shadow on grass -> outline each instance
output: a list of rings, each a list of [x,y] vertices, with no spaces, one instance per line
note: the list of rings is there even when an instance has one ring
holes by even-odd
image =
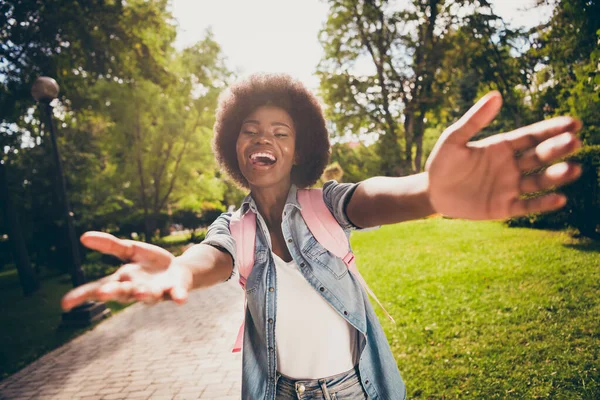
[[[582,239],[576,243],[569,243],[562,245],[565,247],[576,250],[584,252],[591,252],[600,253],[600,241],[596,241],[589,239]]]

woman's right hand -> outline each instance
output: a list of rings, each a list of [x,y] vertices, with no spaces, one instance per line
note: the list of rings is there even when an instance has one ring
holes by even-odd
[[[82,244],[89,248],[118,257],[126,263],[113,274],[99,280],[82,285],[69,291],[63,298],[61,304],[63,309],[67,311],[86,301],[91,300],[105,301],[112,300],[124,303],[137,300],[152,304],[164,299],[169,299],[181,304],[185,302],[192,287],[193,278],[190,270],[173,262],[175,258],[170,252],[157,246],[135,241],[119,239],[112,235],[101,232],[87,232],[81,238]]]

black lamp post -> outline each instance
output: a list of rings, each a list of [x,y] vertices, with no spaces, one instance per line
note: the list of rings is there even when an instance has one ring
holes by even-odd
[[[70,269],[73,287],[79,286],[85,284],[85,276],[80,264],[79,246],[74,227],[73,218],[73,214],[70,209],[66,188],[66,183],[57,144],[54,126],[52,100],[58,97],[59,87],[56,81],[49,77],[38,77],[34,83],[31,90],[32,95],[36,101],[42,104],[47,115],[47,123],[53,147],[53,154],[60,186],[64,215],[67,225],[71,254],[71,267]],[[107,309],[104,303],[91,301],[83,304],[64,314],[63,312],[62,321],[64,325],[77,326],[85,326],[110,315],[110,310]]]

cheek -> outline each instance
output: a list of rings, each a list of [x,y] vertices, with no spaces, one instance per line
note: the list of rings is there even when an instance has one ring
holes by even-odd
[[[244,147],[242,139],[241,141],[239,135],[238,138],[236,142],[236,153],[238,161],[241,161],[243,158]]]
[[[293,144],[289,146],[289,154],[291,155],[292,163],[293,165],[298,164],[299,159],[299,155],[297,154],[296,149],[294,144]]]

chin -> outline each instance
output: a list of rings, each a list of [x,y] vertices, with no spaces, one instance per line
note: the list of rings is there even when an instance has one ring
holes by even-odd
[[[284,178],[278,177],[271,175],[257,175],[253,174],[250,176],[245,176],[251,188],[264,188],[275,187],[284,185],[291,186],[291,180],[289,175]]]

